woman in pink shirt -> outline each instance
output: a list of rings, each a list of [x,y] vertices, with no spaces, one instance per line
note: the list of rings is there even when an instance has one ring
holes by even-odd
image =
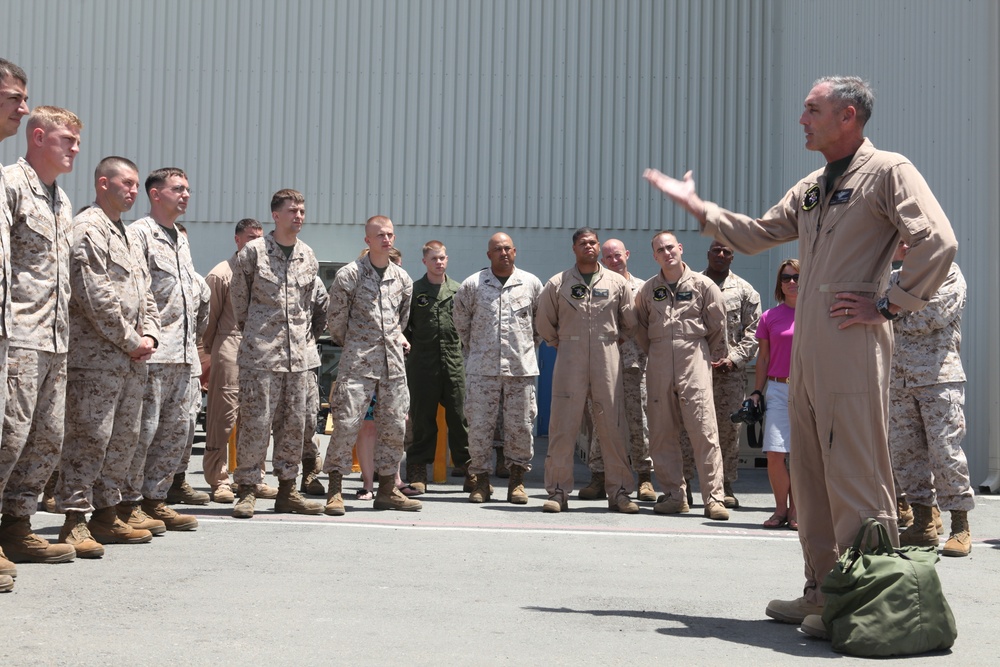
[[[766,412],[764,422],[763,449],[766,453],[768,476],[775,499],[775,512],[762,524],[765,528],[776,529],[787,525],[792,530],[798,530],[794,501],[791,494],[790,479],[786,461],[790,448],[790,422],[788,412],[788,382],[794,325],[794,314],[798,291],[799,263],[798,259],[786,259],[779,265],[774,294],[780,305],[763,312],[756,333],[759,344],[755,375],[755,390],[749,398],[758,404],[766,385]]]

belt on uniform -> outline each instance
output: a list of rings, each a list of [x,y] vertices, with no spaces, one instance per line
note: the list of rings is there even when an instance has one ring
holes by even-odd
[[[767,380],[777,382],[779,383],[788,384],[790,378],[786,377],[781,377],[767,376]]]

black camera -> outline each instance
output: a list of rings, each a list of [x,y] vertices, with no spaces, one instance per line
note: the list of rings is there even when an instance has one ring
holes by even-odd
[[[761,396],[758,403],[754,403],[752,399],[745,400],[739,410],[731,415],[731,421],[734,423],[739,423],[754,424],[763,421],[765,410],[763,397]]]

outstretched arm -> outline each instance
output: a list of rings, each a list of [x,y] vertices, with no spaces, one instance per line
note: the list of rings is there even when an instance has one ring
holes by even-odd
[[[668,196],[677,204],[686,210],[704,226],[705,220],[705,208],[703,200],[697,194],[692,170],[686,171],[682,181],[672,178],[655,169],[645,169],[643,176],[653,186]]]

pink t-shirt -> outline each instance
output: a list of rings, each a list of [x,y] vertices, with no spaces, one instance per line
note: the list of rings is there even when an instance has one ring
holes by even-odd
[[[785,378],[789,376],[793,334],[795,310],[785,304],[781,304],[766,311],[761,315],[755,337],[759,340],[768,340],[770,353],[767,372],[768,376]]]

